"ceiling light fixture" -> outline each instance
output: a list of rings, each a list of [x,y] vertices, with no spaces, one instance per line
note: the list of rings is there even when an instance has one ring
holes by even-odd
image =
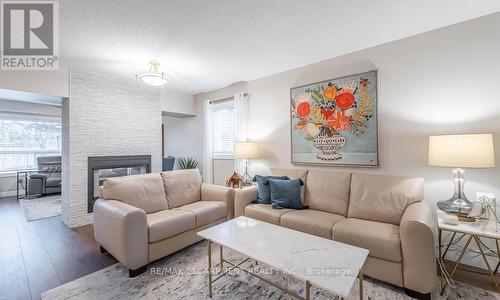
[[[135,75],[136,79],[142,81],[147,84],[154,86],[162,86],[168,82],[170,80],[163,74],[165,73],[160,73],[159,68],[160,64],[158,61],[154,60],[150,60],[149,63],[150,64],[150,68],[149,72],[141,73]]]

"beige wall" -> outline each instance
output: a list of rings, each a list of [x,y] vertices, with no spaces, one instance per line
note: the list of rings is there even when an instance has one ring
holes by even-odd
[[[251,175],[268,173],[269,167],[294,167],[291,163],[289,101],[289,88],[355,73],[378,69],[379,81],[379,142],[380,168],[348,168],[330,167],[329,169],[369,173],[425,177],[425,199],[435,207],[436,201],[450,198],[453,189],[451,169],[427,166],[428,136],[435,134],[474,133],[494,133],[497,166],[500,162],[500,94],[499,90],[500,74],[500,13],[489,16],[397,41],[270,76],[238,84],[238,90],[248,92],[250,101],[249,138],[258,142],[263,158],[251,161],[249,171]],[[466,172],[466,194],[473,200],[476,191],[492,192],[500,198],[500,168],[472,169]],[[232,93],[234,89],[226,88],[196,96],[198,100],[214,98],[218,96]],[[469,264],[483,264],[467,258]]]
[[[162,112],[173,114],[186,115],[196,115],[196,104],[193,95],[186,93],[176,91],[172,90],[166,84],[161,91],[161,106]]]
[[[195,101],[194,96],[186,93],[169,90],[167,84],[167,88],[163,88],[162,93],[162,114],[163,112],[162,123],[164,126],[164,146],[165,156],[171,155],[177,158],[184,157],[193,157],[199,161],[200,172],[202,172],[203,162],[203,137],[202,133],[203,119],[203,103],[200,101]],[[177,160],[173,168],[178,168]]]
[[[293,87],[346,75],[375,69],[379,69],[379,138],[380,168],[334,168],[338,170],[347,170],[356,172],[426,177],[426,200],[433,203],[452,196],[451,169],[427,166],[428,136],[434,134],[489,132],[494,134],[497,159],[500,163],[500,94],[497,89],[500,78],[500,38],[500,13],[489,16],[368,49],[347,55],[251,81],[208,93],[197,95],[196,100],[211,99],[231,95],[235,90],[248,92],[250,97],[249,138],[258,142],[264,156],[261,160],[252,160],[250,167],[251,174],[268,172],[268,167],[293,167],[290,161],[291,152],[290,147],[289,90]],[[500,173],[498,168],[467,170],[466,194],[473,199],[476,191],[490,191],[500,196]]]
[[[178,169],[178,159],[181,157],[194,157],[199,163],[200,173],[202,170],[203,151],[201,126],[202,122],[202,119],[201,115],[196,117],[188,117],[184,118],[164,116],[162,120],[164,127],[164,156],[168,156],[170,155],[176,157],[176,162],[173,168]]]
[[[225,186],[226,182],[227,179],[233,174],[234,170],[234,159],[214,159],[213,162],[213,183],[217,185],[220,185]]]
[[[69,95],[69,72],[67,67],[60,66],[59,70],[55,71],[0,71],[0,89],[8,89],[36,93],[53,96],[68,97]]]

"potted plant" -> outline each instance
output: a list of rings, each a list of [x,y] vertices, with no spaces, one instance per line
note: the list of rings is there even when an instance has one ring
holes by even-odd
[[[180,157],[178,161],[179,167],[181,169],[196,169],[199,163],[195,158],[191,157]]]

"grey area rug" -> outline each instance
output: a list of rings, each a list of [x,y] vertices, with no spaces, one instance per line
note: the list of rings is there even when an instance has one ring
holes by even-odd
[[[207,250],[207,242],[201,242],[151,264],[147,272],[135,278],[129,278],[127,270],[119,263],[53,289],[42,293],[42,299],[146,299],[208,299]],[[214,299],[295,299],[258,279],[245,274],[236,272],[221,278],[213,285]],[[404,290],[370,278],[365,278],[364,285],[364,299],[412,299],[404,294]],[[491,291],[487,291],[459,282],[456,290],[448,289],[444,296],[439,296],[438,285],[432,299],[500,299],[500,295]],[[304,296],[304,286],[301,282],[282,275],[276,272],[266,274],[266,268],[249,261],[242,265],[247,268],[253,267],[257,270],[263,270],[260,274],[282,285],[286,285],[288,279],[288,287]],[[332,295],[313,287],[311,291],[312,299],[333,299]],[[242,261],[242,257],[232,251],[224,249],[224,257],[234,262]],[[347,299],[359,299],[358,281]],[[214,246],[213,251],[213,262],[218,263],[218,247]]]
[[[28,199],[27,198],[19,200],[28,221],[32,221],[45,218],[61,215],[61,195],[55,195],[53,196],[47,196],[38,198]]]

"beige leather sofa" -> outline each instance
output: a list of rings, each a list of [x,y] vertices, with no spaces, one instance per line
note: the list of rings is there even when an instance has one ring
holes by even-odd
[[[368,249],[369,255],[364,267],[364,273],[371,277],[405,288],[409,295],[419,298],[429,298],[434,286],[436,275],[434,244],[434,220],[429,206],[423,201],[424,180],[420,178],[408,178],[388,176],[370,175],[320,170],[284,169],[271,169],[272,175],[286,175],[292,178],[301,178],[305,184],[302,191],[304,202],[310,208],[302,210],[282,209],[272,209],[270,205],[252,203],[257,197],[258,191],[257,187],[237,191],[235,195],[235,218],[242,215],[311,234]]]
[[[98,199],[94,206],[94,224],[95,238],[101,247],[101,251],[107,251],[129,269],[129,273],[132,278],[145,271],[148,263],[170,254],[201,240],[196,234],[196,232],[223,222],[233,217],[234,189],[202,183],[199,171],[195,169],[122,177],[106,180],[101,191],[103,199]]]

